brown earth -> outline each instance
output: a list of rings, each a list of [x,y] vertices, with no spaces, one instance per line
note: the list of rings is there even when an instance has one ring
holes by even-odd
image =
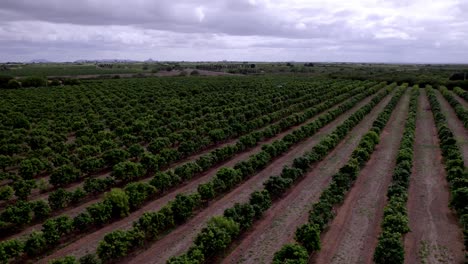
[[[464,251],[462,232],[452,211],[448,208],[449,200],[448,185],[445,178],[446,174],[442,162],[442,158],[435,124],[426,95],[425,90],[422,89],[419,101],[416,124],[416,135],[414,149],[414,165],[412,175],[410,179],[409,195],[407,207],[408,208],[409,224],[411,231],[405,237],[405,263],[464,263]]]
[[[284,165],[291,165],[295,158],[301,156],[308,151],[320,141],[325,136],[335,129],[339,125],[362,106],[370,101],[372,97],[369,97],[359,103],[349,111],[335,119],[335,120],[321,129],[314,135],[288,151],[264,169],[224,196],[217,200],[210,203],[209,207],[201,211],[197,214],[185,224],[176,228],[167,235],[154,243],[144,251],[137,252],[124,261],[124,263],[164,263],[172,256],[181,254],[187,250],[192,244],[195,237],[206,224],[209,219],[216,215],[222,215],[225,209],[231,207],[236,203],[247,202],[251,193],[262,188],[265,181],[272,175],[279,175]]]
[[[342,206],[338,208],[337,214],[328,229],[322,236],[322,249],[311,259],[310,263],[371,263],[378,236],[380,232],[380,225],[383,215],[383,210],[386,203],[386,192],[392,177],[392,173],[396,162],[396,158],[405,124],[409,103],[409,88],[398,103],[380,137],[380,141],[370,159],[360,173],[354,185],[349,192]]]
[[[139,218],[144,212],[151,211],[157,211],[169,202],[174,199],[177,194],[184,193],[191,193],[195,192],[199,184],[208,182],[216,173],[219,168],[224,167],[231,167],[240,161],[245,160],[251,155],[260,152],[262,145],[270,143],[285,136],[302,125],[299,125],[287,130],[268,140],[263,142],[249,151],[236,155],[233,159],[218,165],[177,189],[173,190],[165,195],[150,202],[138,210],[132,213],[127,217],[106,226],[90,234],[84,235],[75,242],[68,245],[40,261],[40,263],[45,263],[49,260],[67,255],[81,256],[96,250],[99,241],[108,233],[116,229],[126,229],[131,228],[133,222]],[[359,107],[369,101],[376,95],[372,95],[363,100],[348,112],[340,116],[333,122],[324,128],[325,130],[329,127],[336,126],[337,123],[342,121]],[[289,151],[285,156],[278,159],[277,161],[295,154],[299,151],[306,151],[305,147],[297,147]],[[267,168],[276,166],[271,165],[264,170],[268,177],[271,171]],[[307,124],[313,122],[319,115],[304,123]],[[320,138],[325,135],[319,132],[315,135]],[[72,211],[77,214],[77,209],[73,207]],[[342,104],[338,104],[328,110],[338,107]],[[86,206],[80,206],[82,212]],[[249,181],[242,185],[249,185]],[[88,202],[87,207],[91,204]],[[177,232],[178,228],[173,231]],[[188,224],[183,226],[190,226]],[[252,179],[259,177],[253,177]],[[277,167],[282,167],[282,165]]]
[[[352,152],[358,144],[362,136],[372,127],[372,123],[390,100],[392,96],[386,96],[372,111],[368,116],[345,137],[325,159],[312,168],[298,184],[290,190],[286,196],[274,204],[270,209],[266,211],[263,218],[255,223],[250,230],[239,239],[228,251],[232,251],[224,259],[221,263],[271,263],[275,252],[279,250],[283,245],[294,241],[294,234],[297,227],[307,222],[309,212],[312,206],[318,199],[324,188],[328,186],[331,180],[331,176],[338,172],[339,168],[346,164]]]
[[[463,158],[465,165],[468,165],[468,132],[465,128],[462,122],[458,117],[455,112],[452,106],[449,104],[438,90],[435,90],[437,99],[440,103],[442,112],[446,117],[448,126],[453,133],[459,147],[463,155]]]

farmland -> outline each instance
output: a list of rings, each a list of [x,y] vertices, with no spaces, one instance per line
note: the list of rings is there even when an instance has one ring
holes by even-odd
[[[465,263],[468,245],[468,97],[466,88],[440,81],[446,72],[442,70],[436,82],[425,79],[429,74],[410,80],[381,76],[370,78],[366,73],[346,68],[345,72],[326,69],[326,74],[269,74],[250,76],[203,76],[96,79],[34,88],[0,89],[0,263],[320,263]],[[36,67],[17,69],[21,76],[39,72],[46,77],[57,70]],[[142,72],[140,65],[108,70],[113,74]],[[78,74],[96,74],[96,67],[80,68]],[[74,69],[65,68],[58,75],[77,73]],[[273,68],[277,66],[264,64],[256,67]]]

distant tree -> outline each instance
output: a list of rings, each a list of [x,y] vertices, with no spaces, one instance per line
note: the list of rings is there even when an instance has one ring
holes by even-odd
[[[36,87],[47,86],[47,80],[43,78],[39,77],[27,77],[25,78],[20,80],[23,87]]]

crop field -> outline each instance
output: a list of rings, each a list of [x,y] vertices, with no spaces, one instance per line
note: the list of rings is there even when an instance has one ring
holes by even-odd
[[[464,88],[392,81],[315,78],[308,76],[273,75],[269,76],[204,76],[88,80],[76,84],[22,89],[0,89],[0,263],[164,263],[179,264],[188,263],[319,263],[466,263],[468,242],[468,93]]]

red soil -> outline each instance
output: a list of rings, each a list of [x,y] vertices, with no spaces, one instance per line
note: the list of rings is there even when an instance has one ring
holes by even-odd
[[[195,192],[199,184],[208,182],[216,173],[219,168],[224,167],[231,167],[240,161],[245,160],[251,155],[260,152],[263,144],[271,143],[274,141],[283,137],[300,126],[300,124],[262,143],[251,150],[240,154],[228,161],[218,165],[205,173],[182,186],[149,203],[138,210],[132,213],[127,217],[108,225],[103,228],[82,237],[70,244],[41,260],[40,263],[47,263],[47,261],[67,255],[82,256],[90,252],[94,252],[100,240],[108,233],[116,229],[126,229],[131,228],[133,222],[139,218],[144,212],[151,211],[157,211],[169,202],[174,199],[177,194],[184,193],[190,193]],[[280,158],[272,165],[263,170],[263,178],[269,177],[273,171],[282,169],[282,165],[279,161],[287,158],[291,161],[296,157],[302,154],[305,150],[309,150],[310,146],[306,143],[289,151],[285,156]],[[339,117],[332,123],[320,131],[328,130],[332,127],[336,126],[337,122],[341,122],[361,106],[371,100],[374,96],[370,96],[362,101],[350,111]],[[85,206],[81,206],[81,211],[74,208],[71,210],[77,214],[91,204],[91,202]],[[183,227],[187,228],[193,220],[181,227],[174,230],[171,234],[176,233]],[[253,177],[243,185],[250,185],[252,179],[256,179],[260,177],[258,173],[257,176]],[[325,135],[322,131],[315,135],[320,138]],[[192,229],[191,235],[194,236],[199,229]],[[305,123],[306,124],[314,121],[317,118],[313,118]],[[179,236],[185,236],[185,233],[179,233]],[[188,240],[187,248],[191,242],[191,239]],[[256,184],[260,187],[263,181]],[[223,199],[232,195],[228,194]],[[210,214],[210,208],[206,210]],[[279,167],[274,170],[270,168]],[[340,105],[335,105],[332,109]],[[277,162],[281,165],[276,166]],[[241,189],[239,186],[236,190]],[[203,226],[199,225],[200,229]],[[301,151],[299,155],[296,154]],[[292,155],[296,155],[291,158]],[[204,216],[203,214],[198,216]]]
[[[204,209],[183,225],[178,227],[164,237],[157,241],[144,251],[136,253],[124,261],[126,263],[163,263],[172,256],[178,255],[186,251],[192,244],[195,237],[206,224],[209,219],[216,215],[222,215],[225,209],[231,207],[236,203],[240,203],[248,201],[250,194],[254,191],[263,188],[263,182],[273,175],[277,175],[281,173],[283,166],[292,164],[294,158],[301,156],[315,145],[325,136],[331,132],[348,117],[359,108],[370,101],[372,97],[368,97],[355,106],[351,110],[340,116],[331,123],[320,130],[314,135],[293,148],[274,161],[274,162],[223,197],[211,203],[208,208]]]
[[[411,230],[405,237],[405,263],[464,263],[464,251],[462,232],[452,211],[448,208],[449,200],[448,185],[445,178],[446,174],[442,162],[442,158],[435,124],[426,95],[425,90],[421,90],[416,123],[416,134],[414,150],[414,163],[413,172],[410,181],[408,204],[409,225]]]
[[[372,123],[390,100],[392,96],[388,96],[382,100],[364,120],[356,127],[349,134],[323,161],[319,163],[307,174],[303,180],[290,190],[286,196],[274,204],[270,209],[266,211],[263,218],[255,223],[251,229],[239,239],[239,242],[231,247],[232,251],[221,263],[271,263],[274,253],[280,249],[282,245],[294,241],[294,233],[298,226],[307,222],[308,214],[312,204],[317,201],[321,193],[329,184],[333,175],[346,163],[355,147],[357,146],[362,136],[372,127]]]
[[[380,141],[370,159],[360,173],[357,180],[345,199],[343,205],[338,208],[338,212],[328,229],[322,237],[322,249],[312,258],[311,263],[371,263],[378,236],[380,232],[380,225],[383,215],[383,210],[386,203],[386,192],[392,177],[392,173],[396,162],[396,158],[405,124],[409,103],[409,89],[399,101],[388,123],[381,134]]]

